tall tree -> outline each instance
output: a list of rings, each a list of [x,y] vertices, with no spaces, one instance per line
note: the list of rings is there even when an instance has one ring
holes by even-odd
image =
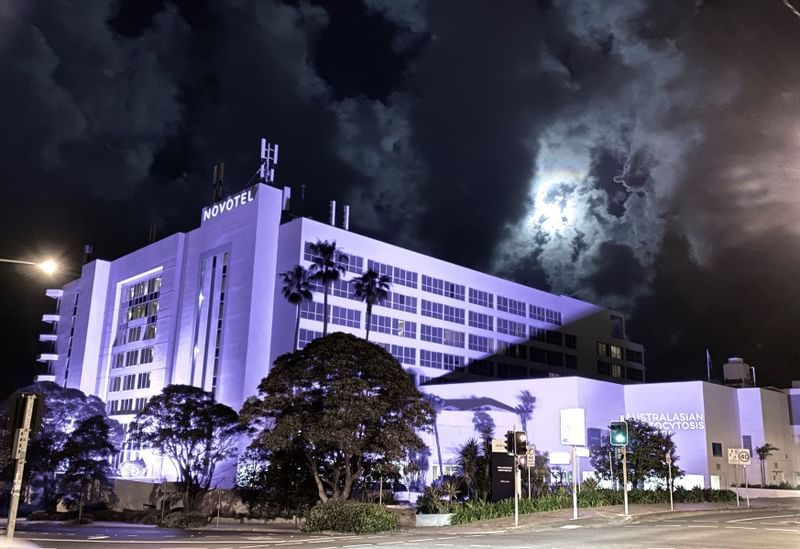
[[[87,419],[99,416],[108,428],[108,438],[116,448],[120,445],[124,435],[122,427],[117,421],[108,418],[104,403],[95,396],[87,395],[76,389],[64,388],[54,382],[41,382],[22,389],[21,392],[32,392],[41,395],[44,401],[45,409],[40,430],[31,438],[26,459],[25,476],[41,495],[44,506],[48,509],[54,509],[59,498],[59,480],[56,473],[64,470],[67,465],[67,456],[65,449],[73,432]],[[87,452],[103,448],[106,444],[106,439],[99,439],[86,436],[83,443]]]
[[[324,307],[323,336],[327,336],[327,329],[329,318],[328,298],[331,284],[339,280],[346,273],[346,269],[344,265],[348,260],[347,256],[339,251],[336,246],[336,242],[318,241],[309,246],[313,255],[312,264],[310,270],[310,278],[321,282],[324,288]]]
[[[236,440],[242,432],[236,412],[226,405],[216,402],[212,393],[193,386],[181,385],[169,385],[163,389],[161,394],[152,397],[136,417],[132,435],[132,439],[167,457],[175,464],[184,494],[184,509],[189,510],[195,509],[210,486],[217,463],[236,455]]]
[[[767,442],[763,446],[754,448],[760,462],[761,476],[761,483],[762,487],[766,487],[767,483],[766,476],[766,460],[776,451],[780,450],[780,449]]]
[[[292,350],[296,350],[298,346],[300,322],[300,314],[301,306],[304,301],[313,301],[313,295],[310,289],[309,274],[307,270],[301,265],[296,265],[292,270],[281,273],[280,275],[283,281],[282,293],[288,302],[296,306],[296,313],[294,343]]]
[[[62,451],[62,459],[66,466],[59,479],[61,494],[65,499],[78,502],[79,520],[82,514],[84,501],[91,503],[95,500],[93,496],[102,494],[103,489],[111,486],[110,479],[112,472],[109,460],[117,451],[112,441],[109,425],[100,414],[81,421],[70,435]]]
[[[248,399],[242,410],[242,422],[252,427],[255,436],[252,446],[277,451],[296,447],[302,453],[309,473],[313,479],[321,502],[346,500],[354,482],[362,476],[366,459],[392,461],[402,460],[409,450],[419,450],[424,446],[416,431],[430,424],[431,411],[411,379],[393,356],[380,347],[350,334],[335,333],[311,342],[304,349],[280,356],[259,386],[259,396]]]
[[[672,462],[672,480],[683,476],[684,472],[676,465],[680,458],[676,454],[676,446],[672,438],[672,434],[663,432],[643,421],[628,419],[629,443],[627,454],[627,468],[629,481],[635,487],[647,480],[657,481],[665,485],[669,476],[666,456],[668,452]],[[621,464],[613,463],[610,457],[615,451],[607,439],[602,445],[592,448],[590,461],[592,466],[601,478],[610,479],[612,472],[612,464],[615,471],[620,471]]]
[[[372,269],[368,269],[364,274],[353,281],[355,296],[359,298],[366,303],[366,340],[369,339],[372,311],[373,306],[382,302],[387,298],[391,284],[391,280],[389,276],[380,274]]]

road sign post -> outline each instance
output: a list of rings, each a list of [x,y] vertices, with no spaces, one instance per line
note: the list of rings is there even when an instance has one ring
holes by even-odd
[[[624,509],[624,515],[627,516],[629,515],[628,499],[627,470],[627,447],[621,447],[622,458],[623,478]]]
[[[528,499],[531,500],[531,470],[535,465],[535,447],[529,444],[527,448],[526,464],[528,480]]]
[[[12,486],[7,525],[6,536],[9,542],[13,540],[20,496],[25,462],[37,394],[21,394],[16,398],[24,400],[24,411],[22,415],[21,427],[17,428],[15,433],[14,446],[12,457],[15,461],[15,468]]]
[[[736,472],[739,466],[741,466],[743,475],[745,480],[745,487],[747,491],[747,477],[746,466],[750,465],[751,461],[751,454],[749,449],[745,448],[728,448],[728,461],[729,465],[734,465],[735,489],[737,500],[737,507],[740,507],[740,499],[739,494],[740,488],[738,480],[738,476]],[[750,507],[749,494],[747,494],[747,506]]]
[[[668,466],[668,486],[670,502],[670,510],[674,512],[673,496],[672,473],[672,459],[669,451],[666,455],[666,462]]]

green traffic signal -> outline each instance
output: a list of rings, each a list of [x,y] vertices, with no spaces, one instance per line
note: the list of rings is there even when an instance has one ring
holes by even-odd
[[[628,445],[629,438],[627,422],[623,421],[616,421],[614,422],[610,422],[609,427],[610,433],[609,437],[611,446],[623,447]]]

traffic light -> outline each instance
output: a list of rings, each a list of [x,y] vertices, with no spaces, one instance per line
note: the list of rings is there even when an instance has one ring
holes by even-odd
[[[522,471],[525,471],[527,468],[527,457],[524,453],[523,455],[518,455],[516,458],[518,468]]]
[[[515,441],[515,451],[516,455],[521,456],[526,455],[527,451],[527,434],[523,431],[517,431],[514,433]]]
[[[506,453],[509,455],[514,455],[514,431],[508,431],[505,436],[505,443]]]
[[[609,424],[610,435],[609,436],[611,446],[624,447],[628,445],[629,441],[629,436],[627,422],[623,421],[614,421]]]

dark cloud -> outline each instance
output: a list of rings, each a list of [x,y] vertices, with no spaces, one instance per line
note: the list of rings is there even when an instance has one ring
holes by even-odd
[[[789,308],[800,310],[791,277],[796,265],[784,253],[800,235],[797,149],[800,72],[794,58],[800,21],[779,1],[637,0],[609,3],[589,0],[492,3],[367,0],[360,2],[230,0],[223,2],[173,0],[33,4],[16,0],[0,4],[0,56],[4,85],[0,107],[0,159],[9,214],[0,217],[0,242],[5,256],[24,257],[49,250],[78,256],[81,242],[93,242],[100,256],[116,257],[144,243],[148,225],[156,220],[161,235],[192,227],[211,193],[211,167],[226,162],[226,186],[233,191],[253,180],[260,136],[281,144],[278,184],[306,185],[304,213],[323,218],[330,198],[351,203],[354,229],[479,269],[488,269],[537,286],[636,313],[630,330],[648,346],[650,370],[667,376],[707,344],[768,362],[769,379],[778,379],[790,353]],[[727,299],[762,278],[771,286],[753,294],[776,311],[758,314],[772,332],[755,330]],[[26,279],[26,292],[6,307],[6,324],[44,307]],[[19,357],[31,356],[35,334],[16,350]],[[706,309],[730,312],[715,323]]]

